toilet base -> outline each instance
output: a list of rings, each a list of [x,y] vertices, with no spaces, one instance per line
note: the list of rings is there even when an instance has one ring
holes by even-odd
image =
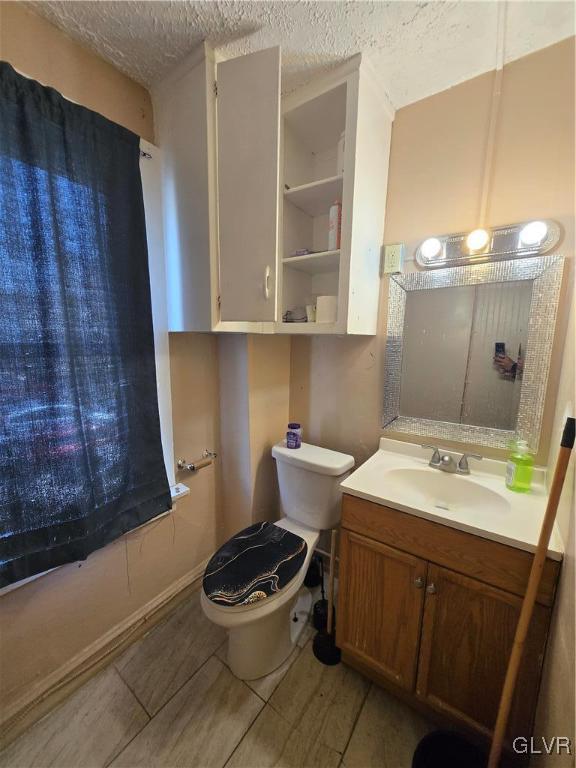
[[[243,680],[254,680],[269,674],[282,665],[291,653],[310,618],[312,603],[312,595],[305,586],[292,600],[260,621],[229,629],[228,634],[227,662],[234,675]],[[292,620],[294,613],[298,616],[298,623]]]

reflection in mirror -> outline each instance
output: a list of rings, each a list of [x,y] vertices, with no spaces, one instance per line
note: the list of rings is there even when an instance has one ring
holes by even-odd
[[[563,257],[555,255],[537,257],[425,271],[413,271],[391,276],[389,283],[383,425],[388,431],[506,449],[514,436],[527,440],[533,452],[538,447],[563,266]]]
[[[519,406],[524,359],[526,354],[530,305],[532,293],[532,281],[513,282],[451,287],[432,290],[416,290],[408,293],[406,299],[400,399],[400,415],[510,430],[514,430]]]

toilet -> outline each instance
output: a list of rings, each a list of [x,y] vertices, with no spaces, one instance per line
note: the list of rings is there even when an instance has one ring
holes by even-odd
[[[304,443],[297,449],[288,449],[283,442],[272,447],[278,477],[281,519],[273,523],[261,522],[240,531],[218,550],[210,560],[205,570],[201,595],[201,605],[207,618],[228,630],[227,661],[232,672],[240,679],[253,680],[268,674],[280,666],[290,654],[307,619],[311,606],[311,594],[302,586],[321,531],[335,527],[340,521],[340,484],[355,465],[352,456]],[[294,608],[298,616],[298,622],[292,622]]]

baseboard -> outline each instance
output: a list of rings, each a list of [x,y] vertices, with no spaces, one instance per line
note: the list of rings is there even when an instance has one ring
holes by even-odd
[[[2,749],[38,720],[46,714],[124,651],[127,647],[145,634],[165,617],[181,602],[198,587],[206,565],[206,560],[172,584],[152,600],[118,624],[31,688],[3,712],[0,721],[0,749]]]

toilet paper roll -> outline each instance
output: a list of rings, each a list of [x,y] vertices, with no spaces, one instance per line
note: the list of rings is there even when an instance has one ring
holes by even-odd
[[[337,314],[337,296],[329,295],[324,296],[318,296],[316,304],[316,322],[321,323],[331,323],[336,322]]]

